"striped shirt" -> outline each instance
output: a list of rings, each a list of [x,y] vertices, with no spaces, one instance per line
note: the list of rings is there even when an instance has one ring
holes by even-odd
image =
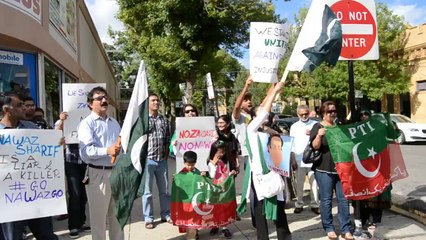
[[[171,138],[170,130],[170,126],[168,121],[162,115],[158,114],[157,116],[149,115],[148,146],[148,152],[147,159],[156,161],[165,160],[165,151],[168,147],[170,143],[170,136]]]

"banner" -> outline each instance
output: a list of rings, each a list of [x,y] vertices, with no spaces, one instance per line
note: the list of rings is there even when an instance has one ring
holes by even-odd
[[[50,216],[59,215],[67,213],[65,183],[63,147],[59,145],[60,140],[62,136],[61,132],[56,130],[25,129],[8,129],[6,130],[0,130],[0,210],[0,223]]]
[[[99,86],[105,88],[106,88],[106,83],[63,83],[62,85],[63,107],[63,111],[68,113],[68,117],[64,124],[63,133],[67,144],[78,143],[77,127],[81,120],[90,114],[90,110],[87,104],[87,94],[94,88]]]
[[[269,134],[259,133],[259,139],[260,139],[266,164],[270,170],[278,173],[283,176],[290,177],[290,155],[292,147],[293,141],[293,137],[287,136],[281,136],[281,141],[272,139],[269,147],[268,142]]]
[[[208,171],[207,163],[209,156],[210,148],[214,138],[216,135],[215,122],[214,117],[177,117],[176,120],[176,142],[177,140],[176,149],[176,172],[179,172],[183,167],[183,154],[187,151],[193,151],[197,153],[197,160],[196,167],[201,171]]]
[[[279,62],[286,52],[288,47],[289,28],[289,24],[282,24],[262,22],[252,22],[250,28],[250,73],[254,81],[259,82],[278,82],[277,72],[279,66]]]
[[[177,173],[173,179],[171,195],[171,216],[174,225],[187,228],[209,228],[225,226],[235,221],[236,215],[236,202],[235,181],[233,176],[228,177],[222,184],[218,185],[213,184],[212,179],[205,177],[193,172]]]

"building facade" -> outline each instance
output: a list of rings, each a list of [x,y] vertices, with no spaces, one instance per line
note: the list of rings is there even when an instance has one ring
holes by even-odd
[[[119,97],[118,86],[115,75],[104,49],[88,10],[83,0],[0,0],[0,93],[13,91],[19,93],[32,96],[35,100],[37,105],[45,110],[47,121],[51,124],[57,119],[62,108],[62,83],[106,83],[107,89],[111,99],[110,115],[116,116],[117,108],[117,101]]]

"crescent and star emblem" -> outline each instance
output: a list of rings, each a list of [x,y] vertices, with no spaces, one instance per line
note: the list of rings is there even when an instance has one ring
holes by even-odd
[[[380,169],[381,165],[381,157],[379,157],[379,163],[377,169],[373,171],[369,171],[366,169],[364,167],[361,163],[358,154],[358,148],[361,143],[362,145],[362,142],[358,142],[353,148],[353,160],[357,169],[360,173],[360,174],[364,176],[364,177],[371,178],[375,177],[378,173]],[[366,149],[369,151],[369,155],[367,156],[375,158],[373,157],[377,154],[374,150],[374,148],[373,148],[369,149]]]
[[[207,212],[203,211],[198,207],[197,202],[197,197],[201,194],[203,193],[201,192],[199,192],[195,194],[192,199],[192,206],[195,212],[200,215],[203,216],[210,214],[213,211],[214,207],[213,205],[212,208],[208,211]],[[208,203],[208,198],[206,201],[207,205]]]

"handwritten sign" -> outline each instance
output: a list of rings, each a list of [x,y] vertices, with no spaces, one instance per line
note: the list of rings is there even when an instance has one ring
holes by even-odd
[[[278,79],[277,75],[279,62],[286,52],[288,47],[289,25],[287,24],[281,24],[261,22],[252,22],[250,28],[250,73],[255,81],[260,82],[277,82]]]
[[[67,213],[66,200],[63,148],[59,144],[62,134],[61,132],[56,130],[25,129],[9,129],[5,130],[0,130],[0,213],[0,223],[50,216],[58,215]]]
[[[207,162],[209,156],[210,148],[216,133],[214,117],[177,117],[176,120],[176,132],[177,136],[176,138],[177,142],[176,149],[176,172],[179,172],[183,167],[183,154],[187,151],[193,151],[197,153],[197,160],[196,167],[201,171],[208,171]]]
[[[100,86],[106,89],[106,83],[63,83],[62,85],[63,107],[63,111],[68,112],[68,117],[64,124],[64,134],[65,140],[67,144],[74,143],[78,143],[77,127],[81,120],[91,113],[88,107],[87,98],[87,94],[94,88]]]
[[[263,153],[265,157],[266,164],[271,171],[274,171],[283,176],[290,177],[290,155],[292,147],[293,141],[293,137],[287,136],[280,136],[281,140],[277,139],[276,140],[272,139],[269,147],[268,142],[269,135],[265,133],[259,133],[259,138],[262,144]]]

